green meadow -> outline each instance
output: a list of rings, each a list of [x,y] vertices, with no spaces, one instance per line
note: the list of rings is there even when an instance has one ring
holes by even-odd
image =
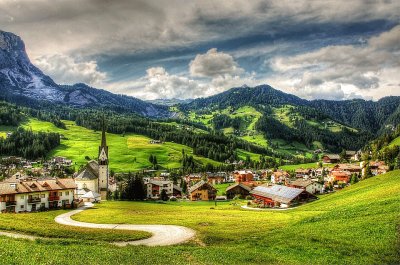
[[[400,204],[400,171],[394,171],[387,174],[365,180],[335,193],[323,196],[317,201],[290,210],[282,211],[267,210],[261,212],[244,210],[232,202],[218,202],[216,206],[213,202],[169,202],[165,203],[139,202],[102,202],[94,208],[77,214],[72,218],[81,221],[100,223],[152,224],[170,224],[187,226],[197,231],[196,239],[182,245],[162,247],[148,247],[138,246],[118,247],[83,236],[81,241],[62,239],[39,240],[35,242],[0,237],[0,251],[3,263],[8,264],[167,264],[398,264],[400,260],[399,246]],[[32,233],[36,230],[58,230],[57,225],[43,219],[44,215],[49,215],[49,221],[62,210],[57,212],[24,214],[0,214],[1,223],[10,222],[13,217],[18,217],[18,222],[13,226],[16,231]],[[109,233],[96,231],[90,229],[91,233]],[[32,224],[33,219],[38,220]]]
[[[390,146],[394,146],[395,145],[400,146],[400,137],[398,137],[394,139],[389,145]]]
[[[161,144],[150,144],[151,139],[145,136],[133,134],[128,134],[122,135],[107,133],[107,143],[109,147],[110,168],[116,172],[127,171],[134,171],[149,168],[151,164],[148,159],[151,154],[156,155],[158,163],[165,168],[179,168],[182,157],[182,148],[188,154],[193,155],[193,149],[184,145],[168,142]],[[101,132],[87,129],[77,125],[71,121],[62,121],[66,124],[67,130],[58,128],[49,122],[40,121],[36,119],[30,119],[22,126],[33,131],[57,132],[62,135],[61,145],[52,151],[48,157],[57,156],[64,156],[71,159],[79,165],[87,163],[85,157],[96,159],[101,138]],[[194,155],[194,159],[204,164],[210,163],[214,165],[219,164],[216,161],[206,158]]]

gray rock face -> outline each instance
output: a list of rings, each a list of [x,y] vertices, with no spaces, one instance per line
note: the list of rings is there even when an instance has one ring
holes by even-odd
[[[70,105],[79,107],[92,106],[105,106],[120,109],[125,109],[129,111],[133,111],[146,116],[169,116],[170,114],[166,108],[131,97],[118,95],[113,94],[107,91],[90,87],[84,84],[76,84],[72,86],[65,86],[56,84],[52,79],[31,63],[25,50],[25,45],[21,38],[12,33],[5,32],[0,30],[0,95],[6,97],[12,97],[27,98],[37,100],[42,100]]]

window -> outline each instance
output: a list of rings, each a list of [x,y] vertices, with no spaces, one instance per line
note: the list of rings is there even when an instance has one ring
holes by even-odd
[[[41,194],[40,198],[41,196],[41,198],[45,198],[45,194]]]
[[[59,192],[59,196],[62,196],[62,192]]]
[[[21,195],[20,198],[23,199],[24,199],[24,195]]]
[[[23,209],[24,209],[24,205],[21,205],[20,208]]]
[[[66,191],[65,194],[67,196],[69,196],[69,191]]]

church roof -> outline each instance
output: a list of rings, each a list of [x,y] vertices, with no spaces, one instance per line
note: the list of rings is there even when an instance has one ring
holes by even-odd
[[[99,176],[99,166],[97,161],[93,160],[89,161],[83,170],[79,172],[75,179],[80,180],[90,180],[97,179]]]

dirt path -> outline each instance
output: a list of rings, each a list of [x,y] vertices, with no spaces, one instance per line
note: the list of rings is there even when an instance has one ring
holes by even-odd
[[[57,223],[65,225],[82,227],[91,228],[110,229],[129,230],[136,230],[149,232],[154,235],[149,238],[141,240],[124,242],[118,242],[112,243],[119,246],[134,245],[159,246],[173,245],[178,244],[185,242],[189,240],[195,236],[195,231],[191,229],[182,226],[168,225],[144,225],[122,224],[99,224],[82,222],[76,221],[71,219],[71,216],[93,206],[92,204],[88,204],[83,207],[58,216],[54,219]]]
[[[93,204],[88,204],[83,207],[58,216],[55,219],[56,222],[63,225],[75,226],[88,228],[90,228],[129,230],[145,231],[154,234],[149,238],[140,240],[123,242],[116,242],[110,243],[119,246],[135,245],[156,246],[162,246],[173,245],[183,243],[191,239],[195,236],[195,231],[191,229],[182,226],[168,225],[142,225],[120,224],[99,224],[82,222],[76,221],[71,219],[71,216],[87,209],[93,206]],[[0,236],[5,236],[13,238],[28,239],[26,240],[47,239],[43,237],[35,236],[11,232],[0,231]]]

